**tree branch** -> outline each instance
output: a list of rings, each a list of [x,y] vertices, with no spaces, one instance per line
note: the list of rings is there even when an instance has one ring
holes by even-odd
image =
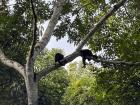
[[[36,77],[38,81],[39,80],[44,76],[57,69],[62,66],[58,63],[54,63],[56,64],[52,64],[51,66],[47,67],[46,68],[42,70],[38,73],[37,73]],[[77,51],[73,53],[67,56],[66,56],[62,62],[64,61],[65,65],[66,64],[74,60],[74,59],[80,55],[80,51]]]
[[[13,68],[17,71],[24,77],[25,77],[25,71],[24,73],[25,69],[22,65],[15,61],[8,59],[4,54],[0,48],[0,60],[1,62],[9,67]]]
[[[53,71],[54,71],[60,67],[62,66],[58,63],[54,64],[52,64],[52,65],[42,70],[38,73],[36,74],[37,82],[39,80],[44,76],[48,74]],[[107,60],[104,60],[100,58],[101,59],[94,59],[92,56],[91,60],[92,58],[95,62],[99,63],[99,62],[103,63],[116,64],[122,64],[126,65],[139,66],[140,64],[140,62],[131,62],[123,61],[109,60],[111,61]],[[65,63],[66,64],[72,61],[77,57],[80,56],[80,51],[75,51],[75,52],[65,57],[63,61],[62,62],[64,61]]]
[[[136,62],[128,61],[122,61],[110,60],[97,60],[98,62],[110,64],[120,64],[129,65],[136,66],[140,66],[140,62]]]
[[[90,29],[92,30],[88,33],[89,34],[85,36],[85,38],[81,41],[76,50],[78,50],[82,49],[82,48],[85,44],[91,37],[91,36],[95,35],[94,34],[106,20],[115,12],[128,0],[121,0],[120,2],[115,5],[114,6],[111,10],[110,8],[110,11],[103,17],[101,19],[94,28]]]
[[[30,65],[33,66],[34,56],[33,58],[34,54],[34,49],[37,39],[36,30],[37,32],[37,16],[36,16],[34,7],[33,0],[31,0],[31,6],[33,17],[33,28],[32,29],[33,33],[32,31],[33,37],[33,38],[31,46],[27,60],[26,66],[27,64],[29,68]]]
[[[45,47],[48,43],[50,39],[53,32],[54,28],[56,25],[58,21],[58,19],[62,10],[63,5],[65,4],[66,0],[57,0],[54,5],[54,8],[52,16],[50,20],[47,28],[41,40],[36,44],[35,49],[35,58],[38,54],[39,53],[45,48]]]
[[[37,32],[37,17],[35,12],[34,3],[33,5],[33,0],[31,0],[31,5],[33,16],[33,39],[30,53],[30,57],[32,57],[34,53],[34,49],[37,39],[36,30]]]

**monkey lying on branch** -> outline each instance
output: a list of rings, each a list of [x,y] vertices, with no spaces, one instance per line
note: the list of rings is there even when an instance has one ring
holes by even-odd
[[[98,56],[92,54],[91,50],[87,49],[84,49],[80,51],[80,56],[82,57],[83,65],[84,69],[86,66],[86,59],[89,61],[93,59],[94,61],[94,59],[98,59]]]
[[[62,60],[64,59],[64,55],[60,53],[57,53],[55,54],[55,63],[58,62],[61,66],[64,66],[65,65],[65,61]],[[63,61],[63,62],[62,62]]]

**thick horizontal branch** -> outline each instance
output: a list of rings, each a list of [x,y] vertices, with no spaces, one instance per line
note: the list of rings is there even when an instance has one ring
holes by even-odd
[[[35,51],[35,56],[36,58],[37,54],[41,52],[45,47],[48,43],[54,30],[54,28],[56,25],[58,21],[58,19],[61,13],[63,5],[64,5],[66,0],[56,0],[55,5],[54,3],[54,8],[52,16],[50,20],[47,28],[41,40],[36,44]]]
[[[38,81],[39,80],[44,76],[48,74],[53,71],[54,71],[60,67],[62,66],[58,63],[55,63],[50,66],[42,70],[38,73],[37,73],[36,77]],[[122,61],[104,60],[100,59],[90,58],[92,59],[96,62],[98,62],[99,64],[99,62],[103,63],[116,64],[130,65],[135,66],[140,66],[140,62],[133,62],[129,61],[131,62]],[[66,57],[65,57],[63,61],[65,61],[65,65],[66,64],[72,61],[77,57],[80,56],[80,51],[77,51],[73,53]]]
[[[36,80],[39,80],[44,76],[57,69],[62,66],[58,63],[55,63],[50,66],[42,70],[38,73],[37,74],[36,78],[38,79]],[[79,53],[81,52],[77,51],[73,53],[68,56],[67,55],[64,59],[65,63],[66,64],[72,61],[81,54]]]
[[[121,0],[120,2],[115,5],[114,6],[111,10],[110,8],[110,11],[103,17],[101,19],[96,25],[95,27],[91,29],[91,31],[87,34],[89,35],[85,36],[85,38],[81,41],[76,50],[82,49],[82,48],[93,35],[100,27],[108,18],[122,6],[127,0]]]
[[[1,62],[9,67],[13,68],[17,71],[24,77],[25,77],[24,70],[25,72],[25,69],[22,65],[15,61],[8,59],[1,50],[0,48],[0,62]]]

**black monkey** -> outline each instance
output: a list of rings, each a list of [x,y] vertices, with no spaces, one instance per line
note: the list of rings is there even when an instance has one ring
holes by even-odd
[[[82,57],[83,65],[84,69],[86,65],[86,61],[85,63],[86,59],[89,61],[93,59],[93,60],[98,58],[98,56],[92,54],[92,52],[88,49],[84,49],[80,51],[80,56]]]
[[[60,53],[56,53],[55,58],[55,63],[58,62],[60,62],[58,63],[62,66],[66,65],[61,61],[64,59],[64,55]]]

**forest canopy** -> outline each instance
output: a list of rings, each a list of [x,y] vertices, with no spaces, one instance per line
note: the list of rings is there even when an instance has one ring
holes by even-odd
[[[140,36],[140,4],[139,0],[65,0],[16,0],[1,0],[0,3],[0,92],[2,93],[0,96],[0,104],[3,105],[53,105],[140,105]],[[53,49],[49,50],[46,46],[51,40],[52,36],[59,40],[68,37],[67,43],[74,44],[76,48],[75,51],[68,55],[61,49]],[[83,50],[83,46],[87,46],[88,51],[90,51],[90,57],[88,54],[80,55]],[[75,62],[71,62],[79,56],[84,57],[84,69],[83,66],[82,60]],[[58,53],[63,56],[59,59],[55,60],[55,57]],[[49,23],[47,27],[42,27],[45,22]],[[68,65],[67,67],[63,65]]]

